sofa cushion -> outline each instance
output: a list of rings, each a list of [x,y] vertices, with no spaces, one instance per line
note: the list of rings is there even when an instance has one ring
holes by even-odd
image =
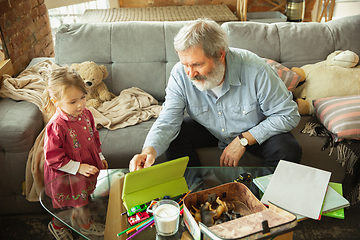
[[[266,59],[264,60],[276,71],[279,76],[283,81],[288,89],[288,90],[292,92],[295,89],[299,82],[301,78],[298,74],[288,68],[277,62],[273,60],[264,58]]]
[[[333,97],[318,99],[313,101],[314,106],[316,114],[319,119],[324,126],[333,134],[335,141],[340,141],[344,139],[360,139],[360,95],[355,95],[353,96],[337,97]]]
[[[0,98],[0,149],[6,150],[7,154],[12,153],[26,153],[32,148],[34,141],[38,135],[41,131],[43,127],[42,115],[38,107],[34,104],[29,102],[23,101],[16,101],[9,98]]]

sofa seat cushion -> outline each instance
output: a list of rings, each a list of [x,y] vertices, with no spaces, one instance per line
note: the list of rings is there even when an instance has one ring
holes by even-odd
[[[100,140],[102,144],[102,152],[109,165],[109,168],[128,168],[130,160],[132,159],[135,153],[141,153],[145,139],[152,125],[156,119],[151,119],[148,121],[139,123],[133,126],[123,128],[114,130],[110,130],[106,128],[99,129]],[[161,155],[156,161],[156,163],[165,161],[165,158]]]

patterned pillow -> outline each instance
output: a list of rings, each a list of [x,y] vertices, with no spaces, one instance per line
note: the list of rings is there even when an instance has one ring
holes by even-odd
[[[265,61],[277,72],[279,76],[283,81],[288,89],[288,90],[292,92],[295,89],[299,82],[301,78],[298,74],[288,68],[273,60],[268,59],[264,58]]]
[[[321,122],[333,135],[335,141],[340,141],[344,139],[360,139],[360,95],[355,95],[351,96],[337,97],[333,97],[318,99],[313,101],[313,103],[317,117]]]

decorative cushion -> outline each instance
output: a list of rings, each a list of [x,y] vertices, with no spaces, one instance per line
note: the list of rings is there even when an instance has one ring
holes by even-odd
[[[360,139],[360,95],[355,95],[351,96],[333,97],[318,99],[313,101],[315,112],[318,118],[321,122],[333,135],[334,139],[336,142],[340,141],[344,139]]]
[[[279,76],[283,81],[288,89],[288,90],[292,92],[295,89],[299,82],[301,78],[301,76],[296,73],[288,68],[277,62],[276,61],[264,58],[265,61],[277,72]]]

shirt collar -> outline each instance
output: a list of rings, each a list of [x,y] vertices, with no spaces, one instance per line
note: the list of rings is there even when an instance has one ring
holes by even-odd
[[[59,108],[57,108],[56,111],[59,116],[66,121],[77,121],[79,117],[81,118],[84,112],[84,110],[82,110],[82,111],[79,115],[78,117],[75,117],[64,112]]]
[[[239,69],[239,65],[237,64],[241,64],[241,63],[235,60],[235,58],[234,54],[230,49],[226,54],[226,58],[225,56],[226,61],[225,80],[226,85],[232,85],[237,86],[241,85],[241,81],[239,72],[237,70]]]

